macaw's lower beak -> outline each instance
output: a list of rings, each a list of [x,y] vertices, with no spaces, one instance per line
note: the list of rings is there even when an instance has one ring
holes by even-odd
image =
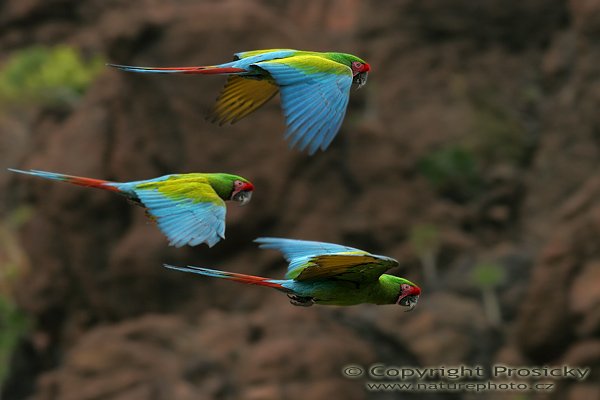
[[[398,304],[402,306],[408,307],[409,308],[405,311],[407,312],[411,311],[416,307],[419,297],[418,295],[408,295],[399,299]]]
[[[407,310],[404,311],[407,312],[413,311],[417,304],[418,299],[418,297],[417,300],[412,301],[414,302],[410,302]]]
[[[242,190],[235,193],[233,194],[232,199],[234,201],[239,202],[242,206],[247,204],[251,200],[253,191],[248,191]]]
[[[353,79],[353,83],[358,85],[358,89],[359,89],[364,85],[365,85],[367,81],[368,73],[366,72],[363,72],[356,74]]]

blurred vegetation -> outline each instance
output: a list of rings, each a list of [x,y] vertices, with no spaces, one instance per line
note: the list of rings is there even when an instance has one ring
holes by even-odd
[[[409,239],[412,247],[420,259],[424,271],[424,275],[427,283],[434,285],[437,280],[437,257],[440,246],[439,231],[434,225],[426,224],[419,224],[412,227],[409,235]]]
[[[458,145],[450,145],[434,150],[419,161],[417,166],[418,170],[430,183],[433,187],[443,195],[457,201],[464,201],[469,199],[479,193],[482,188],[482,183],[483,179],[479,168],[477,160],[473,152],[462,146]]]
[[[477,265],[473,270],[471,275],[472,281],[477,287],[482,288],[494,288],[504,283],[505,279],[505,274],[504,269],[500,266],[496,264],[492,263],[482,263]]]
[[[494,94],[485,92],[477,95],[472,99],[472,114],[471,131],[466,141],[466,145],[477,157],[482,164],[492,164],[502,162],[514,165],[522,162],[527,150],[527,136],[525,128],[516,110],[509,108],[505,105],[499,104],[498,100]]]
[[[498,327],[502,322],[502,318],[499,301],[495,289],[497,287],[504,283],[506,279],[505,271],[503,267],[494,263],[480,263],[475,266],[471,274],[471,282],[481,290],[485,314],[491,324]]]
[[[0,221],[0,386],[10,371],[10,363],[12,355],[21,338],[29,331],[31,324],[26,315],[18,309],[14,297],[14,284],[28,269],[28,259],[18,243],[16,236],[16,230],[33,215],[30,208],[26,207],[17,208],[5,221]]]
[[[81,97],[87,88],[101,70],[105,63],[102,57],[96,56],[86,61],[77,49],[63,45],[54,47],[43,47],[37,46],[20,50],[11,55],[7,61],[0,69],[0,103],[5,104],[34,105],[72,105]]]
[[[11,300],[0,295],[0,386],[9,374],[12,354],[18,344],[20,339],[29,329],[30,323],[25,314],[21,312]]]
[[[478,197],[485,189],[485,179],[490,169],[501,164],[510,165],[519,168],[526,164],[533,145],[532,126],[527,127],[528,115],[532,114],[541,95],[538,87],[532,84],[523,88],[522,92],[509,100],[501,89],[493,86],[482,88],[465,88],[459,79],[457,92],[460,99],[468,104],[470,111],[470,118],[462,138],[434,149],[421,158],[417,166],[419,173],[424,176],[438,193],[457,202],[466,202]]]

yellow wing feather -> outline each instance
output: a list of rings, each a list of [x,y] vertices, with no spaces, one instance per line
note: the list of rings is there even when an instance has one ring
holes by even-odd
[[[176,202],[184,200],[191,200],[195,203],[202,202],[210,202],[220,206],[225,206],[224,202],[218,195],[203,174],[197,174],[188,174],[176,175],[162,181],[156,181],[146,182],[136,186],[136,190],[156,190],[167,198]]]
[[[270,79],[256,79],[238,76],[230,76],[212,111],[208,117],[211,121],[222,125],[229,122],[234,123],[250,114],[272,98],[279,90],[278,86]]]
[[[376,280],[383,272],[398,264],[394,259],[381,258],[368,254],[361,255],[357,254],[334,254],[317,256],[310,259],[310,264],[294,279],[298,281],[305,281],[337,277],[343,277],[349,280],[363,281]]]

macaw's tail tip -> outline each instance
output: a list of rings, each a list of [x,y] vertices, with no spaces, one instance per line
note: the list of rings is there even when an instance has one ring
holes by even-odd
[[[133,72],[144,72],[147,68],[125,65],[110,63],[109,63],[104,64],[108,67],[113,68],[124,71]]]

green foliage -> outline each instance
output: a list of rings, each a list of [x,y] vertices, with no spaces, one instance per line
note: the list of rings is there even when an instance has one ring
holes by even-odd
[[[493,263],[483,263],[476,265],[471,274],[471,280],[474,285],[482,289],[494,288],[498,286],[504,282],[506,278],[505,271],[503,267],[497,264]]]
[[[427,224],[420,224],[412,227],[409,238],[412,246],[419,257],[420,258],[426,280],[430,285],[435,285],[437,280],[437,254],[439,250],[440,244],[439,234],[438,230],[435,226]]]
[[[509,93],[492,83],[484,87],[464,88],[464,82],[458,81],[458,97],[469,107],[470,115],[466,121],[464,134],[458,141],[444,146],[433,151],[423,157],[418,165],[419,172],[425,176],[436,190],[444,196],[460,202],[470,201],[477,197],[484,189],[486,173],[500,164],[518,167],[526,164],[531,154],[535,140],[531,124],[527,124],[535,115],[536,106],[541,95],[538,86],[533,84],[524,86],[515,93]]]
[[[409,239],[412,246],[416,253],[421,257],[430,253],[436,253],[439,248],[439,234],[438,230],[434,225],[426,224],[418,224],[411,228]]]
[[[527,147],[527,135],[523,126],[517,115],[510,110],[495,103],[490,99],[484,97],[473,103],[473,112],[471,132],[468,144],[472,150],[483,163],[507,162],[511,164],[518,164],[524,157]]]
[[[6,220],[7,227],[16,230],[31,219],[33,215],[33,208],[29,206],[19,206],[13,210]]]
[[[461,201],[466,200],[474,196],[481,190],[482,182],[476,158],[472,152],[461,146],[455,145],[451,145],[433,151],[420,160],[417,167],[420,173],[442,194],[456,200]]]
[[[23,334],[27,332],[29,328],[29,321],[23,313],[19,311],[11,300],[5,297],[0,294],[0,384],[5,380],[10,368],[10,359],[15,348]]]
[[[22,278],[23,274],[28,268],[29,263],[26,255],[16,238],[16,230],[32,217],[31,207],[18,207],[4,221],[0,221],[0,385],[9,373],[11,357],[22,336],[27,333],[30,327],[30,322],[26,315],[19,310],[14,302],[15,282]]]
[[[78,100],[102,68],[105,60],[98,56],[86,61],[75,48],[64,46],[58,46],[50,48],[37,46],[28,48],[15,52],[0,70],[0,103],[59,105],[71,104]]]

